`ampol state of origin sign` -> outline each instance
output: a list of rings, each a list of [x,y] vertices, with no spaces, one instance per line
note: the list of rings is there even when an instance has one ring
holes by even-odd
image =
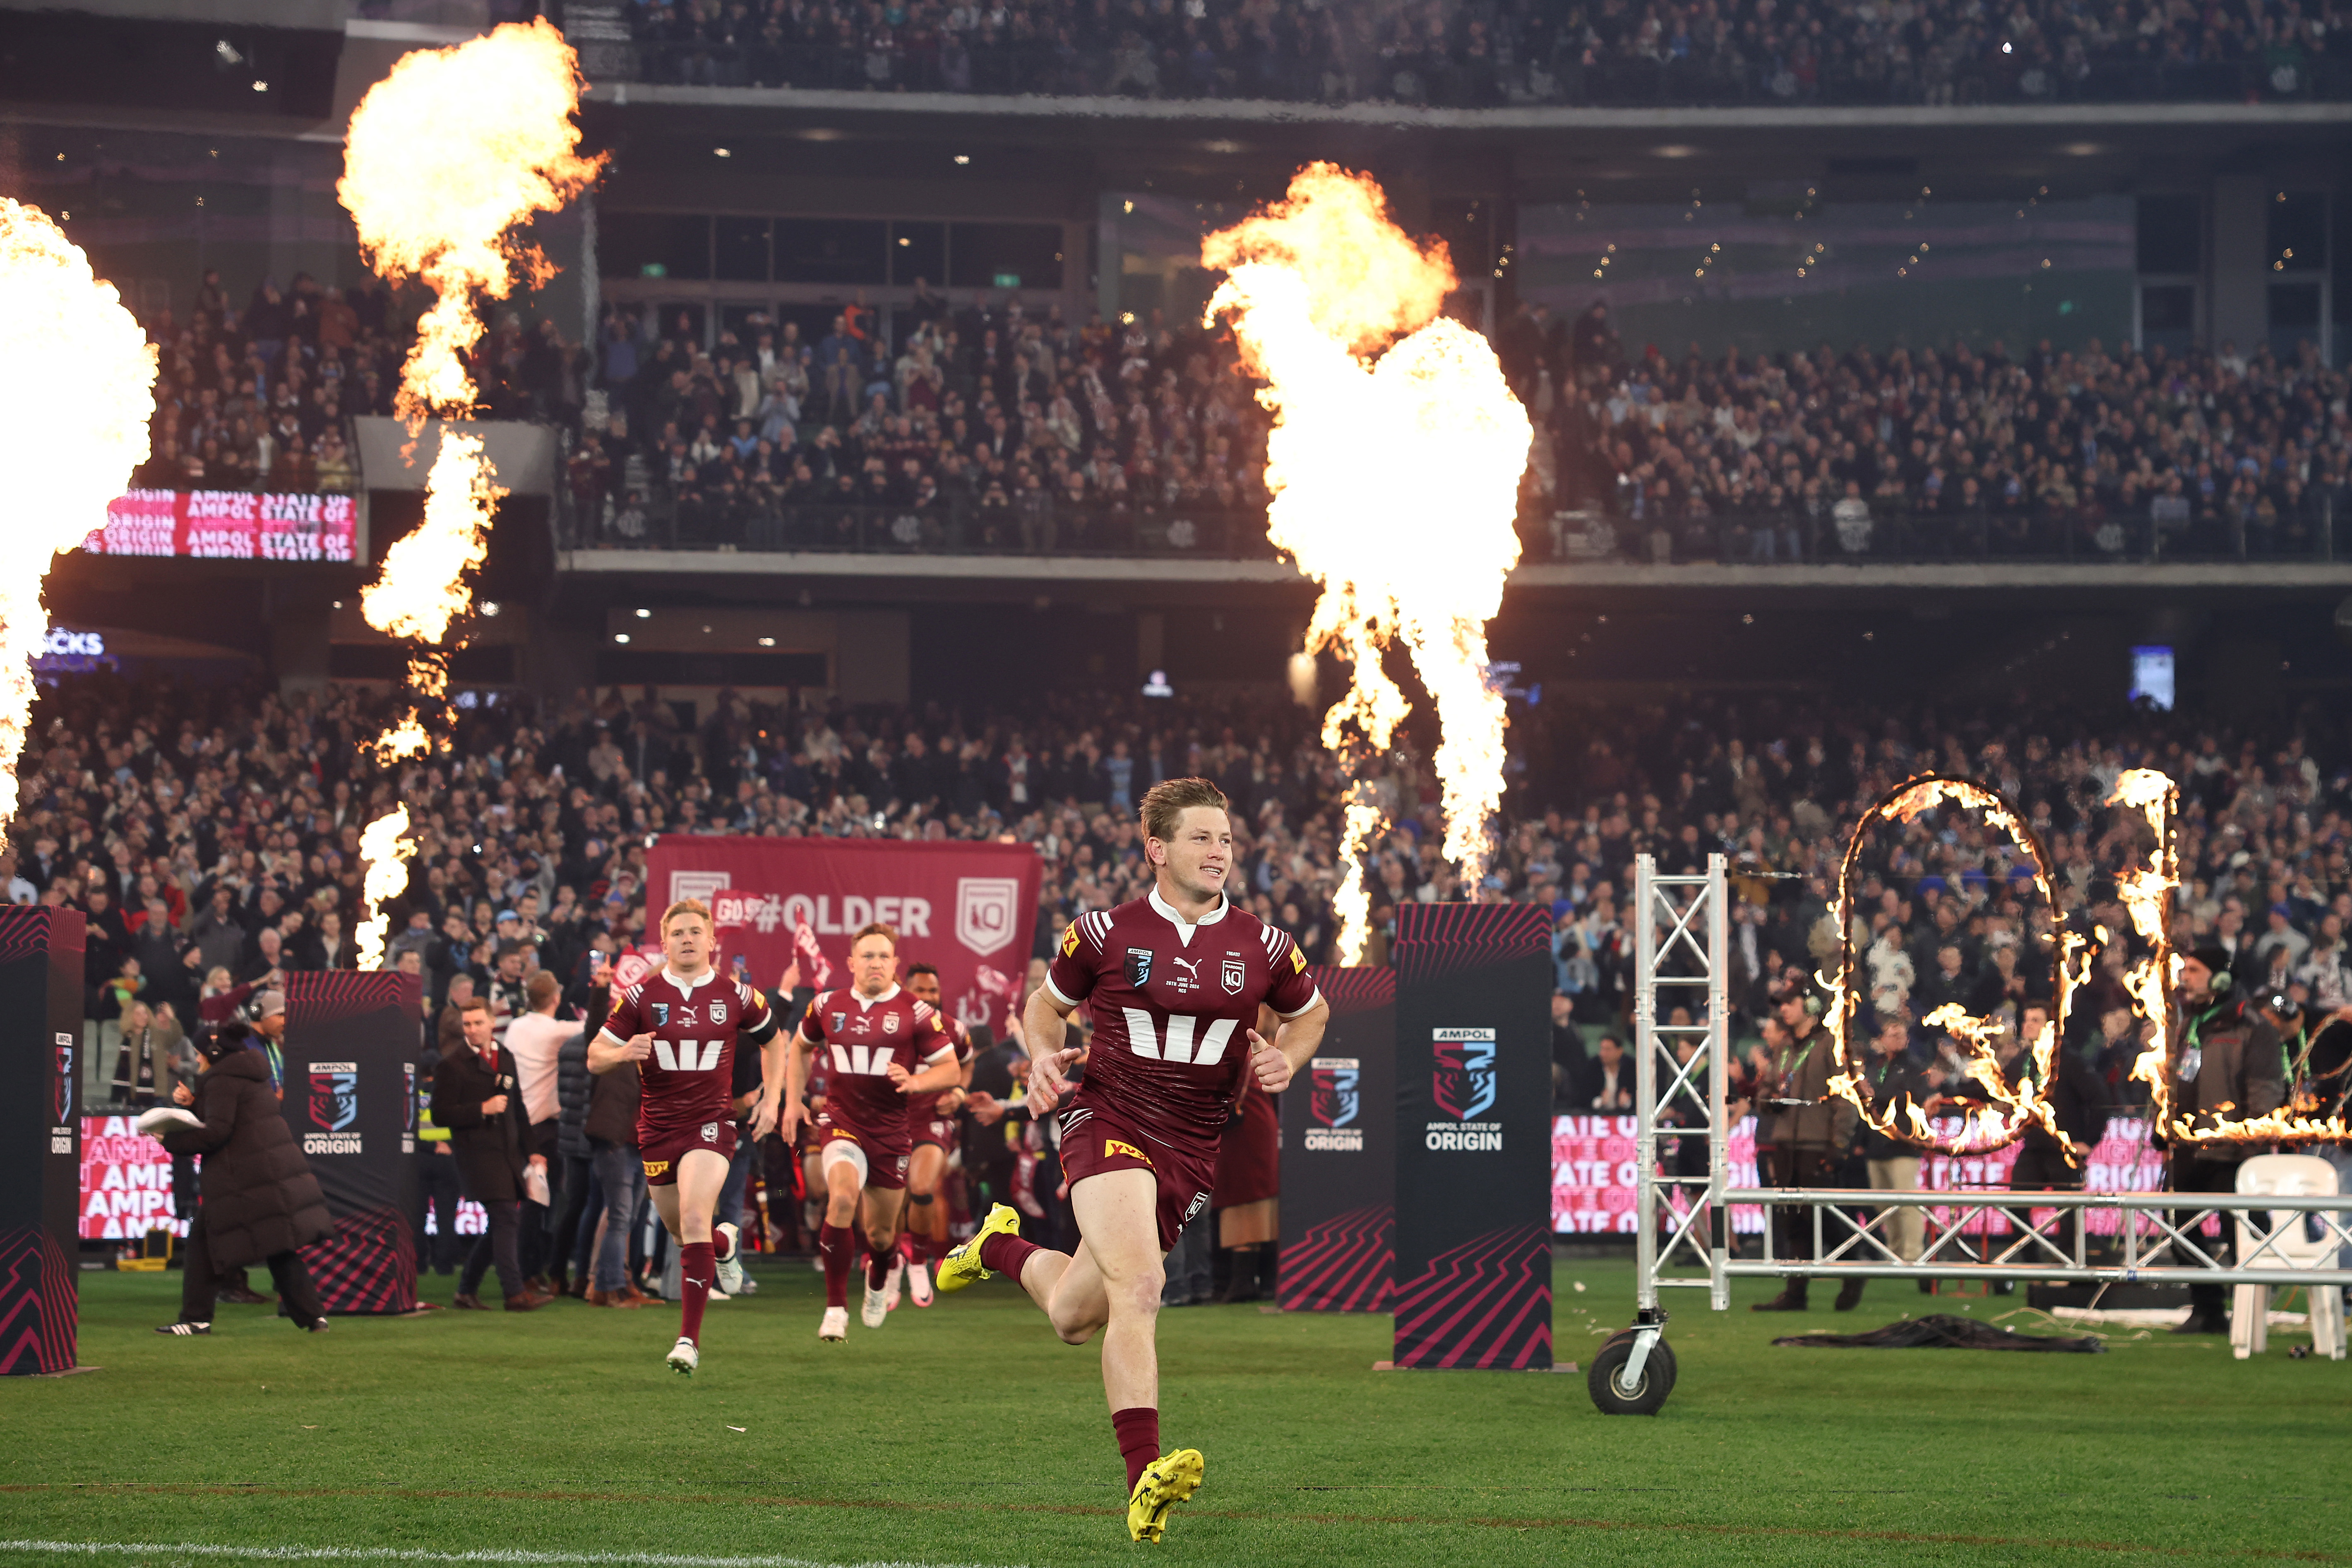
[[[130,490],[109,504],[108,522],[86,537],[80,548],[90,553],[299,562],[352,562],[356,554],[358,514],[356,498],[352,495],[215,490]]]
[[[648,853],[648,942],[658,939],[650,927],[668,902],[697,898],[711,905],[723,962],[742,958],[745,980],[770,988],[793,958],[796,936],[803,929],[834,971],[833,984],[846,984],[846,955],[855,931],[872,922],[898,931],[900,968],[926,962],[940,971],[944,1005],[965,1025],[998,1025],[1017,1001],[1033,948],[1042,869],[1034,847],[1020,844],[926,843],[883,839],[772,838],[664,836]],[[818,984],[803,963],[803,984]]]

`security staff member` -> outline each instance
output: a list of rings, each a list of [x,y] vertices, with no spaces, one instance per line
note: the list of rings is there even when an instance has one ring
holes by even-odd
[[[2107,1086],[2097,1069],[2096,1058],[2105,1036],[2102,1026],[2080,1020],[2073,1039],[2060,1042],[2054,1049],[2047,1096],[2060,1136],[2053,1136],[2037,1118],[2027,1121],[2009,1184],[2018,1190],[2080,1190],[2084,1184],[2090,1153],[2105,1135],[2109,1118]],[[2024,1047],[2012,1068],[2012,1080],[2022,1085],[2032,1067],[2032,1046],[2049,1018],[2047,1008],[2036,1003],[2024,1008],[2018,1035]],[[2081,1210],[2071,1210],[2060,1228],[2062,1245],[2072,1254],[2081,1225]],[[2014,1216],[2022,1226],[2028,1216]]]
[[[1840,1185],[1839,1167],[1853,1142],[1858,1114],[1852,1103],[1830,1096],[1833,1049],[1819,1017],[1820,1002],[1808,984],[1798,984],[1779,999],[1773,1028],[1766,1032],[1779,1089],[1757,1107],[1763,1122],[1758,1152],[1766,1185],[1791,1189]],[[1801,1260],[1811,1258],[1812,1220],[1805,1207],[1776,1205],[1772,1214],[1778,1258]],[[1803,1310],[1807,1306],[1808,1277],[1790,1277],[1780,1296],[1750,1309],[1762,1311]],[[1853,1279],[1842,1292],[1839,1306],[1849,1310],[1860,1292],[1860,1280]]]
[[[2265,1115],[2280,1108],[2285,1099],[2285,1067],[2278,1031],[2234,993],[2227,951],[2215,943],[2197,949],[2183,960],[2179,1001],[2182,1032],[2172,1062],[2176,1120],[2241,1120]],[[2235,1192],[2239,1165],[2248,1157],[2268,1151],[2268,1145],[2236,1142],[2173,1144],[2168,1151],[2170,1188],[2181,1192]],[[2230,1326],[2222,1285],[2199,1282],[2190,1286],[2191,1313],[2176,1333],[2228,1333]],[[2217,1245],[2206,1241],[2217,1260],[2234,1257],[2234,1216],[2224,1215]],[[2186,1226],[2194,1211],[2175,1211],[2172,1223]]]

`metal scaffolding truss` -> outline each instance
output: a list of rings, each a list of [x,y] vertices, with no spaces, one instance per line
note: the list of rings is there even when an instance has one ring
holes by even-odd
[[[1727,1310],[1731,1278],[1929,1278],[1948,1280],[2340,1287],[2352,1284],[2352,1268],[2296,1262],[2281,1246],[2292,1237],[2304,1258],[2352,1258],[2352,1195],[2294,1198],[2211,1193],[2097,1193],[1994,1189],[1922,1191],[1733,1188],[1729,1184],[1724,1065],[1729,1061],[1728,916],[1726,857],[1711,854],[1704,875],[1660,875],[1653,856],[1636,858],[1633,900],[1637,1205],[1635,1323],[1607,1341],[1590,1370],[1587,1387],[1603,1413],[1655,1413],[1676,1377],[1660,1290],[1705,1288],[1712,1310]],[[1747,1205],[1803,1211],[1811,1229],[1811,1258],[1776,1257],[1774,1226],[1766,1224],[1760,1258],[1733,1257],[1730,1213]],[[1916,1259],[1900,1256],[1889,1223],[1904,1210],[1922,1212],[1924,1240]],[[1705,1139],[1706,1174],[1679,1174],[1685,1141]],[[2113,1232],[2115,1258],[2093,1261],[2094,1228]],[[2242,1218],[2248,1244],[2227,1258]],[[1688,1061],[1676,1059],[1682,1043],[1695,1045]]]

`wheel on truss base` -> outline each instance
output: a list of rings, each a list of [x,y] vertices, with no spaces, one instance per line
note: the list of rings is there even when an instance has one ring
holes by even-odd
[[[1663,1333],[1657,1339],[1645,1361],[1640,1378],[1630,1391],[1621,1385],[1620,1374],[1630,1363],[1637,1331],[1630,1328],[1611,1337],[1602,1346],[1588,1370],[1588,1391],[1597,1409],[1605,1415],[1654,1415],[1663,1407],[1675,1383],[1677,1373],[1675,1359]]]

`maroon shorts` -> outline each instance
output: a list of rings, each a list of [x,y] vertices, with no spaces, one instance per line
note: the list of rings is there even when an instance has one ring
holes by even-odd
[[[856,1146],[866,1159],[864,1186],[889,1190],[903,1190],[911,1154],[911,1142],[903,1129],[894,1141],[886,1141],[863,1132],[853,1131],[834,1121],[829,1110],[817,1116],[815,1146],[820,1157],[820,1171],[824,1170],[824,1152],[835,1142]]]
[[[1087,1177],[1117,1170],[1150,1170],[1155,1176],[1158,1188],[1156,1213],[1159,1245],[1163,1255],[1172,1250],[1185,1226],[1210,1203],[1216,1168],[1217,1150],[1191,1153],[1161,1142],[1145,1140],[1130,1124],[1096,1106],[1073,1106],[1062,1114],[1060,1156],[1066,1180],[1073,1189]]]
[[[677,1179],[677,1166],[684,1154],[694,1150],[707,1150],[731,1163],[737,1147],[737,1131],[733,1121],[723,1119],[675,1131],[657,1132],[640,1127],[640,1155],[649,1185],[674,1184]]]
[[[957,1140],[957,1123],[953,1117],[933,1116],[912,1121],[912,1142],[915,1147],[929,1145],[950,1152],[955,1148]]]

